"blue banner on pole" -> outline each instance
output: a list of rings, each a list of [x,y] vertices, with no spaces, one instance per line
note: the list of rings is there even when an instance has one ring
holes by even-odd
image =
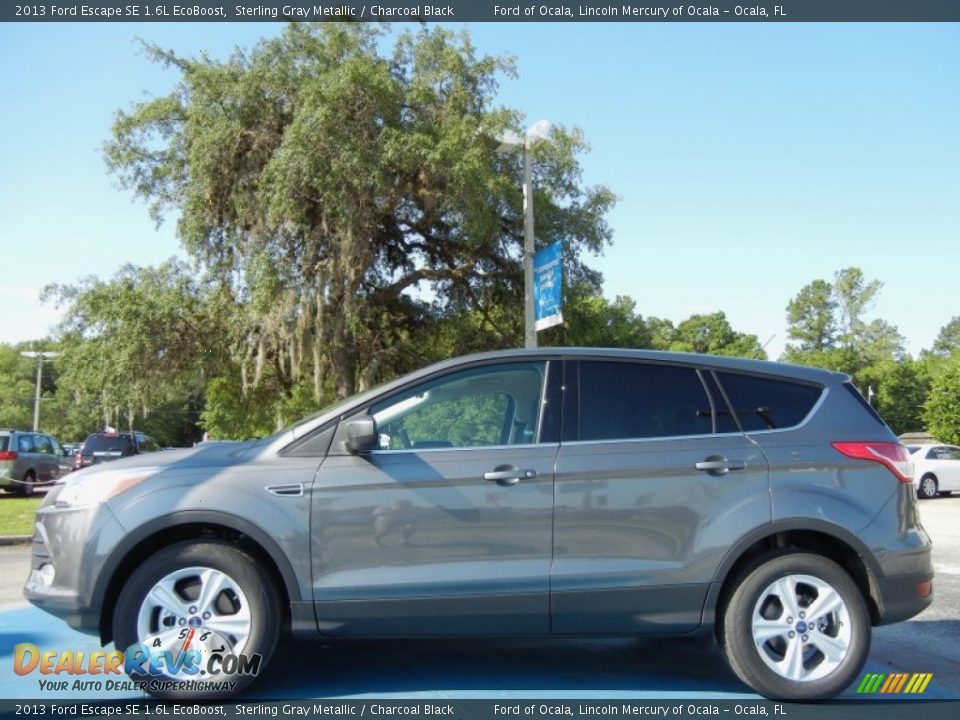
[[[535,316],[535,330],[539,331],[562,323],[562,245],[559,241],[536,252],[534,258],[534,294]]]

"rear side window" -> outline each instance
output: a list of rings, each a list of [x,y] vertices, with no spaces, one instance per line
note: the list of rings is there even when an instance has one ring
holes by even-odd
[[[822,388],[786,380],[718,371],[718,376],[745,432],[794,427],[801,423],[810,412],[822,393]]]
[[[699,376],[692,368],[624,362],[582,361],[580,365],[580,440],[611,440],[712,434],[711,404]]]
[[[927,455],[927,459],[944,460],[956,460],[960,459],[960,449],[953,447],[940,446],[931,449]]]
[[[18,452],[25,453],[34,452],[34,443],[33,436],[27,435],[20,435],[18,438],[18,446],[17,448]]]

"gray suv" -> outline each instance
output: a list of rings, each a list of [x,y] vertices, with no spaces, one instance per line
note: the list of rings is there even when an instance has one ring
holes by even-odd
[[[817,369],[731,358],[640,351],[552,348],[482,354],[440,363],[350,399],[260,441],[212,444],[121,460],[79,471],[51,491],[39,511],[26,597],[37,606],[121,648],[149,640],[152,647],[169,647],[195,627],[235,652],[270,659],[282,630],[316,637],[714,635],[735,674],[769,698],[808,699],[831,697],[856,680],[869,651],[871,627],[912,617],[932,602],[930,540],[919,521],[907,451],[844,375]],[[236,690],[251,679],[238,675]]]
[[[33,495],[36,487],[53,483],[62,473],[69,472],[69,458],[56,439],[43,433],[10,429],[0,429],[0,488],[26,496]]]

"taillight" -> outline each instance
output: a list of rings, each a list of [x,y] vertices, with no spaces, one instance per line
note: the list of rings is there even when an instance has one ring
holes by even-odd
[[[2,451],[0,454],[0,461],[10,461],[18,459],[18,453],[15,451]]]
[[[886,442],[833,442],[832,447],[844,455],[849,457],[881,463],[889,469],[901,482],[908,483],[913,482],[913,465],[906,447],[900,443]]]
[[[82,468],[83,464],[82,455],[79,451],[75,457],[74,466],[76,468]]]

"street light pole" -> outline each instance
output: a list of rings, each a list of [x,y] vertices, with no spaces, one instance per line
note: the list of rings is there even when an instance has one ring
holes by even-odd
[[[524,311],[525,349],[537,348],[537,334],[535,328],[534,289],[534,258],[535,248],[534,239],[535,233],[534,224],[533,195],[529,140],[523,146],[523,195],[524,217],[524,250],[523,255],[524,277]]]
[[[44,352],[25,351],[20,353],[23,357],[38,359],[35,395],[33,423],[33,431],[39,431],[39,425],[41,394],[42,368],[44,359],[53,359],[61,353],[52,351]]]
[[[524,279],[524,348],[534,348],[538,346],[535,325],[534,294],[534,267],[535,239],[532,174],[530,151],[532,145],[548,136],[552,125],[547,120],[540,120],[530,128],[522,138],[510,130],[498,138],[500,144],[498,149],[502,151],[522,147],[523,179],[522,189],[523,195],[524,229],[523,257]]]

